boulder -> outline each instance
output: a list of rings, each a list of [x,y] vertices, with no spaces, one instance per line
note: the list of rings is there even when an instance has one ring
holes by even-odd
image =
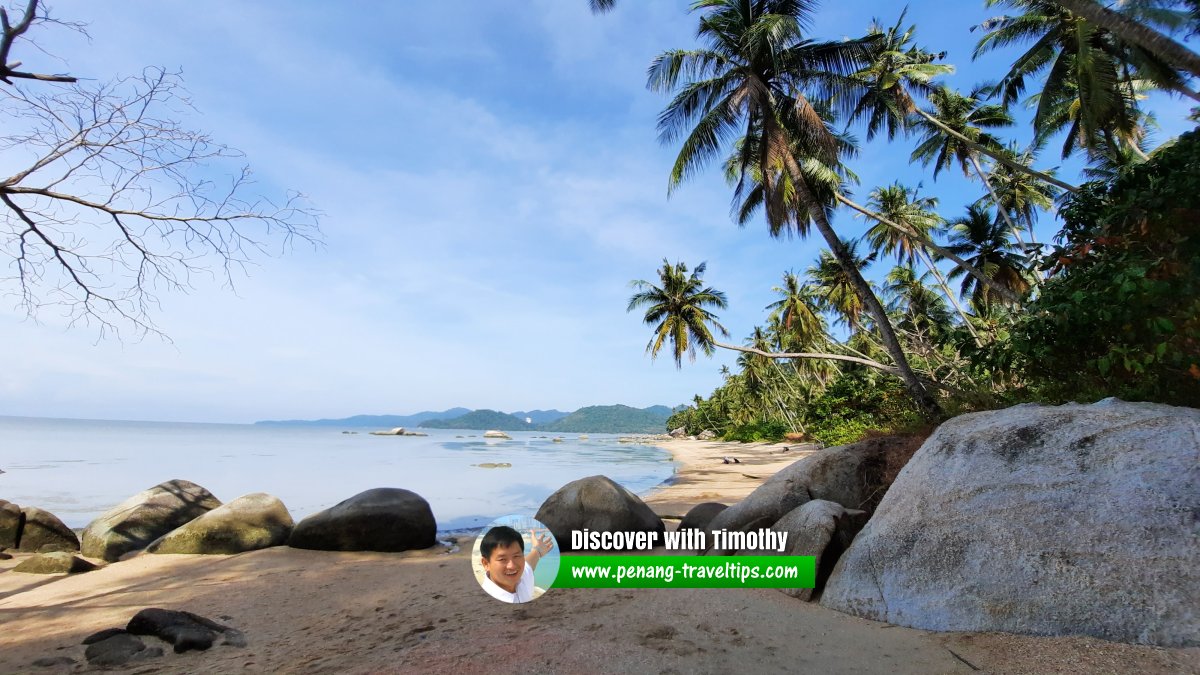
[[[278,498],[264,493],[253,493],[239,498],[207,512],[156,540],[147,547],[147,553],[166,554],[233,554],[287,544],[294,522],[286,507]]]
[[[292,547],[317,550],[370,551],[392,552],[427,548],[435,545],[436,523],[428,502],[418,495],[408,490],[393,488],[375,488],[361,493],[323,511],[310,515],[295,526],[287,545]]]
[[[535,518],[550,529],[562,550],[571,551],[571,531],[587,529],[600,532],[657,532],[660,545],[665,528],[661,519],[636,495],[605,476],[597,475],[570,482],[549,496],[536,513]]]
[[[141,550],[152,542],[190,521],[220,506],[221,502],[206,489],[189,481],[177,479],[165,482],[131,497],[108,511],[88,525],[83,534],[82,551],[85,556],[113,562],[130,552]]]
[[[867,618],[924,629],[947,631],[996,631],[1040,635],[1088,635],[1110,640],[1164,646],[1200,646],[1200,533],[1200,409],[1107,400],[1092,405],[1022,406],[958,417],[943,424],[902,471],[865,528],[837,564],[820,604]]]
[[[816,560],[815,588],[791,589],[781,589],[784,593],[803,600],[809,600],[824,587],[837,561],[867,521],[867,512],[859,510],[848,510],[839,504],[825,500],[809,501],[780,518],[770,529],[777,532],[787,532],[787,549],[781,554],[796,556],[814,556]]]
[[[705,502],[692,507],[685,515],[678,526],[678,530],[682,531],[691,529],[698,530],[707,530],[709,524],[716,515],[728,508],[727,505],[715,502]]]
[[[706,441],[715,439],[717,436],[716,432],[709,430],[705,430],[697,436],[698,440]]]
[[[511,436],[501,431],[495,430],[487,430],[483,435],[484,438],[511,439]]]
[[[736,530],[757,519],[768,518],[773,522],[810,500],[819,499],[835,502],[848,509],[865,509],[887,489],[882,483],[887,456],[897,445],[911,443],[909,439],[881,437],[864,440],[854,444],[823,449],[801,459],[776,473],[741,501],[720,513],[709,525],[710,532],[717,529]]]
[[[687,436],[686,427],[681,426],[669,432],[669,436],[672,438],[680,439]]]
[[[0,549],[7,548],[16,548],[18,543],[24,520],[24,516],[20,507],[5,500],[0,499]]]
[[[30,557],[15,566],[12,571],[34,574],[56,574],[63,573],[72,574],[92,571],[98,569],[96,565],[68,552],[62,551],[40,553]]]
[[[105,667],[118,666],[131,662],[162,656],[164,651],[159,647],[147,648],[141,639],[128,633],[121,633],[93,643],[88,646],[85,652],[85,656],[90,665]]]
[[[44,552],[63,551],[74,552],[80,550],[80,543],[76,534],[59,519],[50,512],[34,507],[26,507],[21,510],[23,517],[23,525],[17,550],[29,552]]]

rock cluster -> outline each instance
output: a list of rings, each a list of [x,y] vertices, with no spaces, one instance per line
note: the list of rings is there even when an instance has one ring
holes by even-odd
[[[0,549],[7,548],[23,552],[45,553],[54,552],[76,552],[80,550],[80,541],[74,532],[52,513],[36,507],[22,507],[4,500],[0,499]]]

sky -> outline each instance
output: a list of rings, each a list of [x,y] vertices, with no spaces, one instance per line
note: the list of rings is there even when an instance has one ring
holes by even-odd
[[[711,392],[735,357],[727,352],[676,367],[668,355],[654,361],[644,352],[651,330],[625,309],[634,279],[654,280],[663,260],[709,264],[705,281],[729,295],[721,320],[738,342],[763,321],[783,272],[808,268],[822,247],[820,240],[771,239],[761,221],[740,229],[729,219],[729,190],[715,166],[667,196],[667,175],[678,148],[658,143],[654,123],[667,98],[644,88],[646,66],[663,49],[694,47],[695,18],[684,1],[621,2],[613,13],[592,16],[585,1],[343,3],[295,1],[189,3],[134,0],[112,3],[61,0],[50,5],[56,18],[86,23],[89,38],[51,25],[30,36],[43,51],[20,45],[25,66],[104,82],[153,65],[180,72],[195,109],[176,111],[179,120],[244,153],[262,195],[298,190],[322,213],[320,246],[273,244],[230,288],[221,278],[197,278],[188,293],[164,292],[150,318],[170,340],[101,337],[94,328],[70,326],[53,308],[27,318],[10,295],[0,295],[0,333],[10,356],[0,374],[0,415],[213,422],[399,414],[458,406],[515,411],[606,404],[677,405]],[[972,63],[973,26],[994,13],[978,2],[920,2],[908,5],[921,44],[943,51],[958,70],[944,81],[961,89],[1001,76],[1017,51],[997,52]],[[859,195],[899,179],[938,197],[952,217],[983,188],[948,170],[934,182],[930,171],[908,163],[913,141],[867,143],[851,167],[860,177]],[[899,4],[862,0],[820,4],[812,34],[828,39],[862,35],[873,15],[894,23]],[[1186,104],[1159,96],[1152,101],[1166,138],[1185,129]],[[833,223],[847,237],[859,236],[867,225],[841,211]],[[1058,229],[1049,216],[1042,218],[1039,240]],[[1031,132],[1022,125],[1007,135],[1026,144]],[[1072,179],[1078,163],[1064,165],[1060,175]],[[1061,164],[1048,152],[1042,165]]]

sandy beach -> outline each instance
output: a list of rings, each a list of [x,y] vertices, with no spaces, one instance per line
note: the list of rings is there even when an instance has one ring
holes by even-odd
[[[250,644],[244,648],[222,647],[153,659],[114,672],[161,673],[412,673],[424,672],[629,673],[823,672],[830,673],[1200,673],[1200,650],[1132,646],[1087,638],[1036,638],[1000,634],[932,633],[854,618],[766,589],[552,589],[534,603],[512,606],[493,601],[474,583],[465,542],[456,550],[442,547],[398,554],[318,552],[281,547],[232,556],[142,556],[74,577],[25,575],[9,571],[23,556],[0,563],[0,673],[89,671],[80,641],[96,630],[123,625],[144,607],[183,608],[243,630]],[[705,501],[734,502],[749,493],[772,473],[803,456],[803,450],[783,451],[784,444],[736,444],[675,440],[656,443],[674,454],[679,467],[673,483],[649,494],[646,501],[662,516],[682,516],[691,505]],[[73,658],[77,664],[35,669],[33,660],[61,656]],[[724,465],[723,456],[737,457],[741,463]]]

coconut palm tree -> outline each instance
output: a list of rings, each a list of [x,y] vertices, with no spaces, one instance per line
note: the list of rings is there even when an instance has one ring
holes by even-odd
[[[831,312],[836,318],[836,323],[846,325],[853,333],[862,329],[865,310],[863,302],[855,290],[845,267],[827,250],[822,250],[816,262],[807,269],[807,276],[814,281],[819,305],[823,310]],[[859,240],[852,240],[842,244],[852,259],[853,268],[861,273],[876,257],[874,253],[864,256],[858,254]]]
[[[996,154],[1002,146],[997,138],[983,130],[1012,125],[1012,118],[1002,106],[981,102],[978,88],[966,96],[945,86],[932,91],[928,97],[936,112],[930,116],[937,118],[940,124],[933,124],[923,118],[915,123],[923,135],[911,156],[912,161],[920,161],[925,165],[933,164],[935,180],[941,170],[958,164],[965,176],[969,176],[972,167],[995,202],[999,201],[973,147],[943,132],[943,128],[953,128],[960,136],[972,139],[979,146],[986,147]],[[1009,215],[1002,210],[998,211],[1012,231],[1018,242],[1024,244],[1019,231]]]
[[[677,367],[681,367],[682,358],[685,353],[694,362],[697,348],[710,357],[714,352],[715,340],[710,327],[715,327],[723,336],[729,334],[707,307],[726,308],[727,302],[725,293],[703,285],[702,277],[706,269],[706,263],[701,263],[689,275],[687,266],[681,262],[671,265],[665,258],[662,267],[658,272],[661,286],[642,280],[636,280],[630,284],[639,291],[628,300],[627,312],[645,306],[644,323],[654,326],[654,336],[647,346],[647,351],[654,359],[668,342],[671,346],[671,352]]]
[[[871,209],[904,226],[911,231],[922,235],[926,238],[945,223],[935,212],[938,199],[930,197],[919,197],[916,189],[910,189],[897,182],[893,185],[874,189],[867,204]],[[978,341],[978,336],[969,318],[934,261],[932,256],[918,238],[906,235],[896,229],[877,224],[868,230],[866,237],[873,249],[886,255],[894,254],[898,263],[910,265],[917,259],[933,274],[945,294],[960,316],[971,335]]]
[[[873,39],[870,45],[870,64],[853,75],[863,86],[851,116],[852,120],[867,118],[868,140],[882,128],[891,141],[899,131],[907,131],[913,118],[920,118],[976,152],[1008,165],[1015,171],[1021,171],[1074,193],[1077,188],[1058,179],[1048,172],[1037,171],[1030,166],[1013,162],[996,148],[980,144],[916,105],[915,97],[926,98],[939,89],[933,82],[935,77],[953,72],[953,65],[938,63],[946,53],[937,54],[914,45],[916,25],[903,29],[904,17],[904,11],[894,26],[884,29],[876,18],[869,29],[868,37]]]
[[[1200,78],[1200,56],[1178,42],[1131,17],[1090,0],[1056,0],[1056,3],[1073,14],[1101,27],[1118,36],[1125,42],[1137,45],[1177,68],[1184,70]]]
[[[782,350],[798,344],[808,347],[815,344],[826,335],[825,323],[819,312],[817,294],[812,287],[804,283],[798,275],[789,271],[783,275],[782,285],[771,289],[783,297],[766,307],[779,322],[780,345]]]
[[[967,207],[966,215],[950,222],[950,242],[948,247],[965,257],[995,280],[1019,296],[1031,288],[1028,271],[1024,267],[1024,257],[1017,252],[1003,224],[981,205],[972,204]],[[994,304],[1006,304],[1005,299],[993,293],[989,287],[978,283],[974,278],[963,275],[956,270],[950,271],[949,278],[963,277],[961,292],[964,297],[969,295],[978,311],[984,311]]]
[[[988,176],[994,191],[980,200],[983,204],[997,207],[1012,215],[1015,221],[1029,232],[1031,242],[1035,241],[1033,228],[1036,221],[1038,211],[1049,210],[1060,192],[1053,186],[1032,178],[1026,173],[1012,170],[1009,165],[997,163],[992,168]],[[1032,150],[1018,151],[1014,143],[1010,143],[1004,151],[1016,161],[1026,164],[1030,163],[1034,155]],[[998,203],[991,199],[992,193],[998,199]]]
[[[1067,118],[1079,127],[1064,149],[1064,157],[1076,147],[1082,147],[1093,157],[1096,153],[1096,142],[1114,134],[1129,142],[1137,122],[1136,81],[1145,80],[1160,88],[1200,100],[1186,85],[1186,81],[1172,64],[1135,42],[1127,41],[1081,14],[1073,13],[1064,3],[1047,0],[986,0],[987,7],[1001,5],[1017,10],[1016,14],[992,18],[980,26],[985,32],[975,50],[976,56],[1011,44],[1033,42],[1032,46],[1019,56],[996,88],[1006,105],[1017,101],[1024,93],[1030,78],[1046,73],[1037,101],[1033,123],[1039,142],[1063,128],[1062,108],[1078,101],[1078,110]]]
[[[941,415],[939,404],[912,369],[882,305],[850,257],[829,220],[834,197],[819,186],[811,184],[800,163],[806,160],[833,167],[838,161],[838,141],[812,101],[847,101],[856,83],[848,76],[865,65],[865,44],[861,39],[822,43],[804,39],[802,27],[811,20],[812,4],[805,0],[699,0],[693,8],[703,12],[698,33],[702,49],[666,51],[653,61],[647,85],[653,90],[676,93],[659,118],[660,141],[683,141],[668,182],[672,190],[740,138],[740,174],[762,185],[764,211],[772,231],[805,235],[811,223],[827,242],[832,256],[846,269],[853,290],[874,320],[902,381],[919,408],[932,418]]]
[[[911,330],[928,334],[944,331],[951,325],[950,314],[941,296],[925,285],[931,275],[927,272],[918,275],[915,269],[910,265],[898,265],[888,273],[884,286],[885,293],[891,297],[890,310],[902,314],[903,320],[900,325],[907,325]]]

